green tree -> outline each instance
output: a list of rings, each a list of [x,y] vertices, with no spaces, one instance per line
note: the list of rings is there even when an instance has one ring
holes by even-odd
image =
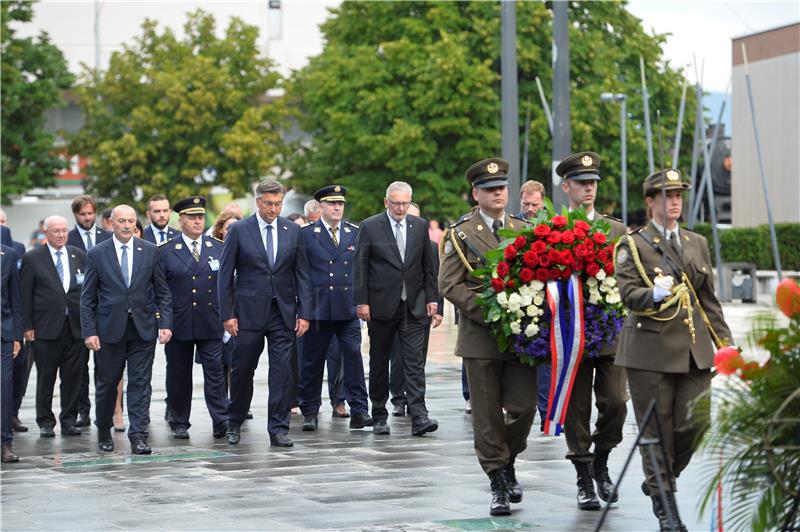
[[[72,85],[74,78],[69,72],[62,52],[51,43],[47,34],[43,31],[35,38],[20,38],[16,36],[15,24],[30,22],[33,17],[33,3],[28,1],[0,1],[0,53],[2,57],[2,91],[1,122],[2,136],[2,201],[8,201],[8,195],[22,193],[35,186],[48,186],[54,184],[56,172],[65,166],[65,162],[55,153],[53,136],[43,130],[45,110],[61,105],[61,92]]]
[[[476,160],[500,154],[500,15],[498,2],[345,2],[333,11],[333,17],[321,25],[326,44],[324,51],[295,75],[290,88],[300,115],[300,126],[311,135],[311,141],[289,163],[300,190],[310,191],[333,180],[349,187],[349,215],[357,219],[378,211],[385,186],[394,179],[410,182],[426,216],[451,219],[464,212],[468,188],[463,172]],[[601,92],[621,92],[628,95],[628,127],[629,209],[641,208],[641,182],[648,175],[638,57],[643,56],[647,68],[652,116],[660,108],[663,117],[665,142],[673,137],[684,76],[665,61],[660,50],[665,37],[646,35],[639,20],[625,10],[624,2],[570,2],[572,150],[592,150],[601,153],[604,179],[597,204],[606,212],[619,208],[619,107],[600,103]],[[551,140],[534,81],[538,75],[546,88],[552,85],[552,10],[543,2],[517,2],[517,37],[522,131],[526,105],[531,107],[530,161],[527,179],[536,179],[550,186]],[[693,121],[687,112],[683,136],[687,161]]]
[[[89,157],[89,177],[85,185],[89,192],[113,202],[127,201],[142,208],[145,199],[154,193],[166,193],[174,199],[197,193],[206,195],[215,184],[225,186],[238,196],[248,192],[250,183],[272,174],[282,158],[281,130],[287,112],[281,101],[268,101],[267,91],[278,86],[280,79],[269,60],[258,55],[258,29],[232,17],[223,39],[215,36],[215,21],[211,15],[198,10],[189,14],[181,40],[168,28],[160,32],[155,21],[147,20],[142,25],[143,34],[131,45],[112,55],[108,70],[98,77],[89,69],[84,73],[78,92],[87,123],[74,140],[73,148]]]

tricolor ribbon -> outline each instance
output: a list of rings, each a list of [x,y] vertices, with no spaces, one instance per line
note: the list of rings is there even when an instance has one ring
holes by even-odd
[[[585,339],[584,328],[584,310],[582,284],[577,275],[573,274],[568,280],[548,281],[546,291],[547,301],[551,314],[550,340],[551,344],[551,381],[544,430],[546,434],[557,436],[562,433],[570,397],[583,352]]]

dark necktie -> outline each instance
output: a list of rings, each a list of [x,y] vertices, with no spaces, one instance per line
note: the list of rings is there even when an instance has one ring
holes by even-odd
[[[89,251],[94,245],[92,237],[92,233],[87,231],[86,234],[86,251]]]
[[[498,234],[498,230],[502,228],[502,221],[500,220],[495,219],[493,222],[492,226],[492,230],[495,237],[500,241],[500,238]]]
[[[122,251],[121,256],[121,263],[120,263],[123,279],[127,287],[131,286],[130,285],[130,278],[128,264],[128,259],[127,248],[126,244],[121,246]]]
[[[273,225],[267,225],[266,230],[267,230],[266,237],[266,251],[268,258],[268,263],[271,269],[274,264],[274,247],[272,233],[273,229]]]
[[[200,254],[198,248],[198,242],[196,241],[192,241],[192,255],[195,261],[198,262],[200,261]]]
[[[160,231],[160,243],[163,243],[165,240],[165,231]]]
[[[331,234],[331,236],[334,246],[338,247],[339,243],[338,239],[336,235],[338,228],[339,227],[332,227],[330,228]]]
[[[668,238],[668,244],[676,257],[682,259],[682,253],[680,245],[678,243],[678,238],[675,232],[671,231]]]
[[[56,264],[56,269],[62,284],[63,284],[64,280],[64,269],[62,259],[61,260],[62,251],[57,251],[56,254],[57,259]]]

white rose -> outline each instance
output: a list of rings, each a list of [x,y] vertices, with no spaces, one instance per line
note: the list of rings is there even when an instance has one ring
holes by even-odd
[[[533,295],[533,291],[530,285],[524,285],[519,288],[519,292],[520,296],[524,298],[529,295],[531,296]]]
[[[538,333],[539,332],[539,328],[536,324],[532,323],[526,327],[526,328],[524,333],[526,337],[532,337]]]
[[[533,317],[538,315],[538,307],[535,305],[529,305],[526,309],[526,313],[528,317]]]
[[[620,302],[621,302],[621,297],[619,293],[620,292],[611,292],[606,298],[607,303],[612,304],[616,304]]]
[[[519,319],[520,319],[525,316],[525,312],[520,309],[515,312],[516,317]]]
[[[534,292],[540,292],[544,290],[545,285],[541,281],[535,280],[530,283],[530,284]]]
[[[608,276],[603,280],[603,284],[608,286],[611,287],[616,286],[617,282],[615,278],[610,276]]]
[[[501,307],[506,307],[508,303],[508,296],[506,292],[501,292],[497,294],[496,299],[498,303]]]
[[[521,332],[521,325],[519,321],[514,321],[510,323],[510,328],[513,334],[520,334]]]
[[[598,283],[597,279],[593,277],[589,277],[586,282],[587,286],[592,287],[597,285]]]
[[[590,294],[589,301],[589,303],[595,305],[599,304],[601,299],[599,295],[600,294]]]
[[[600,269],[598,272],[595,276],[597,280],[602,281],[606,278],[606,274],[604,270]]]
[[[544,301],[544,295],[542,294],[538,294],[534,297],[533,302],[533,304],[538,307],[541,307]]]

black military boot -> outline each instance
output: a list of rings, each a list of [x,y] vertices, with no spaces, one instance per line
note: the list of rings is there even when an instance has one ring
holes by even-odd
[[[672,492],[667,492],[666,495],[667,502],[670,506],[672,520],[669,516],[663,504],[660,494],[652,495],[652,506],[654,515],[658,518],[660,532],[688,532],[687,528],[681,520],[679,515],[676,501]]]
[[[618,497],[618,493],[614,493],[615,486],[610,478],[607,465],[608,457],[611,450],[595,450],[591,471],[593,477],[597,485],[597,491],[600,498],[605,502],[617,503]],[[613,499],[609,500],[613,493]]]
[[[591,511],[599,510],[601,506],[594,489],[594,483],[590,471],[590,467],[589,463],[583,462],[572,462],[577,472],[577,484],[578,488],[577,499],[577,505],[579,509]]]
[[[512,455],[503,470],[507,487],[508,496],[511,503],[518,503],[522,501],[523,496],[523,492],[516,478],[514,464],[516,455]]]
[[[490,487],[492,494],[492,501],[490,507],[490,515],[497,516],[501,516],[510,515],[510,504],[505,476],[504,471],[504,467],[487,473],[490,479]]]

